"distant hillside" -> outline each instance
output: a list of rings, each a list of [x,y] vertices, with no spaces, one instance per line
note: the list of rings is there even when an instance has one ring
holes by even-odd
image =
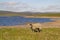
[[[59,16],[60,18],[60,13],[59,13],[55,12],[57,13],[51,12],[42,13],[38,12],[17,12],[5,11],[0,11],[0,16]]]
[[[28,15],[32,13],[27,14],[29,13],[27,12],[17,12],[5,11],[0,11],[0,16],[16,16],[25,15],[29,14]]]

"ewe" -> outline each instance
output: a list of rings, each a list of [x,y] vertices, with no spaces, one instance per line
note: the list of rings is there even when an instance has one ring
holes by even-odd
[[[42,30],[41,25],[40,23],[35,23],[33,24],[29,24],[31,28],[32,31],[36,32],[40,32]]]

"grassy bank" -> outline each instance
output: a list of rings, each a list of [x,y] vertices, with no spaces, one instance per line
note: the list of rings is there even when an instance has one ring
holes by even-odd
[[[51,17],[49,16],[54,17],[55,16],[56,17],[60,17],[60,13],[27,13],[21,12],[23,13],[17,13],[13,12],[9,13],[10,12],[4,13],[6,12],[2,13],[0,11],[0,16],[47,16]]]
[[[40,32],[35,33],[37,32],[32,32],[31,29],[27,28],[0,28],[0,40],[60,40],[60,28],[43,28],[41,32],[39,33]]]

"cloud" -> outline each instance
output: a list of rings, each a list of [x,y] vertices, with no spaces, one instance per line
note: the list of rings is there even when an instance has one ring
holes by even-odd
[[[14,2],[0,2],[0,5],[16,5],[16,3]]]
[[[60,10],[60,6],[58,5],[51,5],[53,6],[49,6],[48,5],[47,10]]]
[[[0,2],[0,9],[5,9],[3,10],[7,9],[5,10],[16,11],[27,11],[31,10],[31,7],[25,3],[19,2]]]
[[[60,12],[60,5],[50,5],[44,8],[41,8],[41,11],[48,12]]]
[[[4,10],[15,11],[27,11],[40,12],[60,12],[60,5],[50,5],[46,7],[36,8],[32,7],[29,5],[25,3],[19,2],[0,2],[0,10]]]
[[[31,11],[38,12],[60,12],[60,5],[49,5],[49,6],[38,8],[33,8],[35,9],[31,8],[34,10]]]

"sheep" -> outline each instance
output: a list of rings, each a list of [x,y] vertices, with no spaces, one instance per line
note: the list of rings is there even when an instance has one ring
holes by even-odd
[[[41,25],[42,24],[36,23],[32,24],[29,24],[32,31],[36,32],[40,32],[42,30]]]

